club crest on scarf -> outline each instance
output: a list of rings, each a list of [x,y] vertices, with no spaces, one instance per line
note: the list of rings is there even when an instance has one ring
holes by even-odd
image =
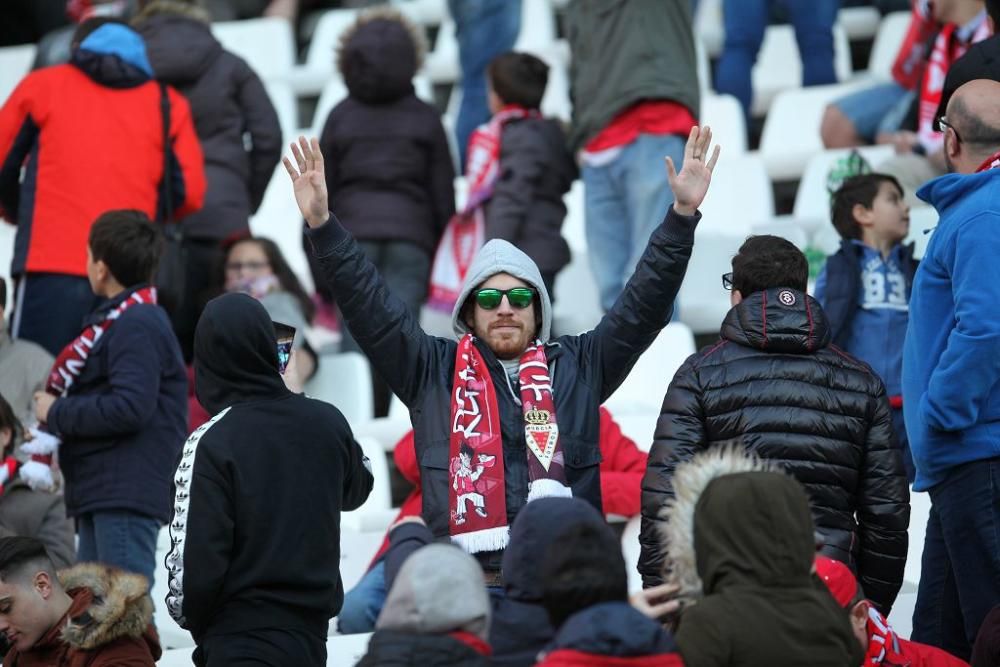
[[[453,385],[451,430],[449,448],[449,536],[470,553],[503,549],[509,539],[502,437],[496,392],[489,372],[472,336],[468,334],[459,340]],[[564,457],[560,445],[551,382],[543,346],[536,341],[521,357],[519,367],[519,383],[528,470],[528,501],[547,496],[570,496],[571,492],[565,478]]]

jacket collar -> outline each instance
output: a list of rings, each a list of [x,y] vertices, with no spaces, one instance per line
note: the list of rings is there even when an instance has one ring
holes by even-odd
[[[72,54],[71,62],[93,80],[102,85],[113,88],[131,88],[144,84],[152,79],[153,71],[147,56],[145,44],[139,34],[127,26],[116,24],[105,24],[89,35]]]
[[[819,303],[805,293],[789,288],[774,288],[765,291],[753,293],[731,309],[724,319],[721,330],[721,337],[741,345],[770,352],[809,354],[828,345],[831,337],[830,326]]]

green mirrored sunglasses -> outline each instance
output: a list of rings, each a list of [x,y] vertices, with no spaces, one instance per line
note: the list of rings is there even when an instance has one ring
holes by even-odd
[[[486,288],[475,291],[475,296],[477,305],[486,310],[492,310],[497,308],[501,303],[503,296],[506,295],[509,303],[513,308],[522,309],[531,305],[535,295],[535,290],[528,287],[517,287],[505,290],[501,290],[493,288]]]

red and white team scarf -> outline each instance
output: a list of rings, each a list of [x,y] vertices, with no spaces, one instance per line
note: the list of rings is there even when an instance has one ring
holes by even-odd
[[[542,117],[539,111],[515,105],[507,105],[485,123],[472,132],[468,144],[466,164],[466,177],[469,188],[465,206],[449,220],[435,254],[429,288],[428,305],[437,310],[450,313],[459,295],[466,276],[476,254],[485,241],[485,226],[484,205],[491,198],[498,175],[502,133],[504,125],[514,119]]]
[[[975,173],[979,173],[1000,167],[1000,151],[998,151],[985,160],[977,169]]]
[[[157,294],[155,286],[139,288],[106,314],[103,320],[87,327],[79,336],[62,350],[56,359],[46,383],[45,390],[54,396],[64,396],[81,373],[94,346],[108,328],[131,306],[145,303],[156,304]]]
[[[967,41],[959,38],[956,33],[960,28],[954,24],[946,24],[937,37],[927,63],[919,98],[917,134],[921,144],[929,154],[941,148],[944,135],[934,130],[935,115],[941,100],[946,75],[953,62],[965,54],[970,45],[978,42],[990,36],[989,26],[984,13],[980,24],[973,29],[971,37]]]
[[[883,665],[887,667],[908,667],[912,663],[904,654],[897,635],[892,629],[885,618],[874,608],[870,607],[866,630],[869,637],[868,648],[862,667]]]
[[[449,535],[469,553],[498,550],[506,547],[509,537],[501,425],[496,394],[490,374],[471,334],[466,334],[459,342],[456,355],[449,448]],[[559,438],[550,377],[543,346],[537,341],[520,356],[519,385],[527,448],[529,479],[528,501],[550,496],[571,497],[571,491],[566,480],[564,455]]]

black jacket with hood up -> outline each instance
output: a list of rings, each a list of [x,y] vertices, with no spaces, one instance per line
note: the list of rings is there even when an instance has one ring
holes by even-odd
[[[535,287],[541,303],[541,326],[538,337],[545,346],[561,443],[565,453],[566,475],[574,497],[585,500],[600,511],[602,507],[600,486],[599,407],[622,382],[642,352],[648,347],[668,321],[689,260],[699,214],[686,218],[670,208],[663,223],[651,235],[649,244],[618,301],[593,330],[580,335],[550,339],[551,305],[536,266],[521,252],[503,241],[491,240],[474,259],[452,318],[456,337],[469,331],[458,312],[473,288],[495,273],[507,272]],[[427,335],[403,303],[388,291],[374,266],[333,215],[327,223],[308,232],[328,284],[339,297],[338,303],[352,333],[374,367],[410,410],[423,494],[422,516],[437,539],[449,536],[449,441],[457,340]],[[527,501],[528,472],[523,413],[503,367],[488,346],[478,339],[473,342],[483,357],[495,387],[503,447],[507,518],[510,526]],[[485,570],[499,570],[502,551],[476,554]]]
[[[169,590],[166,603],[171,616],[200,643],[206,636],[247,632],[262,628],[295,628],[326,638],[329,620],[340,610],[344,593],[339,575],[340,512],[358,508],[369,495],[374,480],[343,416],[334,406],[288,391],[279,375],[274,327],[263,307],[254,298],[233,292],[210,301],[199,322],[194,345],[197,398],[214,417],[189,437],[175,476],[175,507],[170,529],[172,547],[166,559]]]
[[[437,111],[416,96],[411,82],[421,56],[408,24],[373,14],[371,20],[363,20],[342,38],[339,66],[350,95],[330,112],[320,136],[331,210],[357,240],[382,242],[399,241],[415,244],[432,256],[447,223],[455,210],[454,169],[445,132]]]
[[[664,399],[642,485],[642,525],[639,570],[647,587],[661,582],[664,558],[658,539],[664,521],[659,512],[673,495],[672,479],[676,466],[715,444],[740,439],[745,448],[763,458],[778,463],[804,485],[810,497],[816,529],[824,541],[823,553],[855,567],[865,592],[883,614],[888,614],[902,583],[907,547],[909,493],[900,450],[894,436],[890,409],[882,381],[864,364],[829,344],[831,332],[822,309],[813,298],[793,290],[783,288],[753,293],[730,311],[723,322],[720,341],[691,356],[676,373]]]
[[[183,229],[188,236],[210,240],[220,240],[249,230],[249,216],[258,210],[281,155],[282,135],[277,114],[259,77],[243,59],[225,50],[211,32],[206,15],[190,3],[173,0],[155,0],[145,8],[136,28],[145,41],[149,59],[158,80],[177,88],[189,101],[197,134],[203,149],[207,187],[203,208],[183,219]],[[245,137],[249,138],[249,150],[245,144]]]
[[[683,608],[675,637],[685,664],[700,667],[796,667],[807,664],[816,667],[849,667],[861,664],[864,653],[852,631],[847,616],[818,579],[811,575],[815,547],[808,499],[799,483],[768,463],[746,457],[740,450],[718,448],[677,471],[677,503],[669,509],[669,546],[673,580],[679,584],[683,601],[694,598],[694,603]]]

